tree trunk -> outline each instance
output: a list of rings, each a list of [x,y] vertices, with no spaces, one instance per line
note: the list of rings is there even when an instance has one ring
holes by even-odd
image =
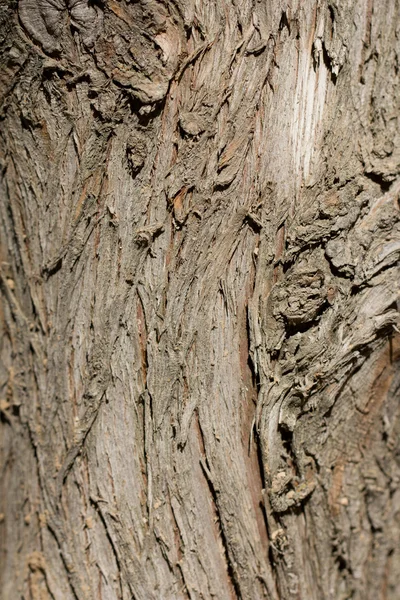
[[[1,551],[0,594],[4,600],[133,600],[208,599],[397,600],[400,596],[400,334],[399,330],[400,178],[399,0],[263,0],[18,0],[1,1],[1,327]]]

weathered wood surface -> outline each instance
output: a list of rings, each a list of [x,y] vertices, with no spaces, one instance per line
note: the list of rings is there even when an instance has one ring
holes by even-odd
[[[1,380],[0,598],[34,600],[268,599],[337,600],[399,599],[400,591],[399,218],[400,168],[400,9],[398,0],[265,0],[261,2],[246,0],[139,0],[3,0],[0,6],[1,66]]]

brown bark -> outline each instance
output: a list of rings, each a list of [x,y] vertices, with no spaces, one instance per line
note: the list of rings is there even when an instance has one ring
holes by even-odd
[[[400,597],[400,451],[399,216],[400,169],[399,0],[330,1],[169,0],[4,0],[1,4],[1,341],[0,392],[1,405],[0,592],[3,599],[47,600],[256,599],[396,599]]]

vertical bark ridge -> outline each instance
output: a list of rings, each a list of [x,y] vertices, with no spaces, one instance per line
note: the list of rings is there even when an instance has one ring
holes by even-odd
[[[238,598],[397,598],[399,589],[398,560],[398,365],[399,157],[398,1],[370,2],[233,2],[108,2],[19,0],[1,6],[1,158],[1,346],[0,395],[2,476],[0,589],[6,598],[16,590],[21,597],[65,599]]]

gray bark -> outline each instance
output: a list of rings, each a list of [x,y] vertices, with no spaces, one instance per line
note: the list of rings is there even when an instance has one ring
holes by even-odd
[[[3,0],[0,6],[1,66],[1,205],[0,209],[1,311],[1,400],[0,597],[36,600],[268,599],[341,600],[398,599],[400,595],[399,220],[400,168],[400,8],[398,0],[214,0],[18,0]]]

